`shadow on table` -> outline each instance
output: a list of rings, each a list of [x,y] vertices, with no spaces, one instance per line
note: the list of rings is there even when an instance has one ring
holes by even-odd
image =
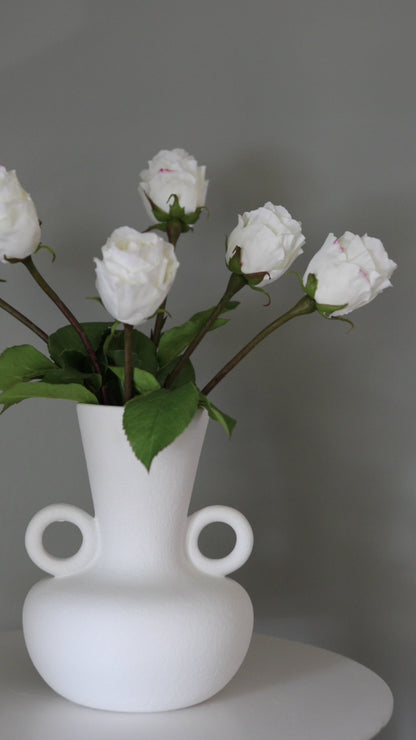
[[[246,659],[236,676],[219,694],[212,698],[209,702],[226,701],[233,697],[262,692],[268,688],[276,688],[280,685],[287,686],[303,679],[310,674],[319,674],[332,670],[339,662],[345,662],[345,658],[330,652],[315,648],[309,645],[282,640],[264,635],[257,635],[249,649]]]
[[[0,705],[0,726],[3,737],[14,737],[24,740],[72,740],[77,737],[91,740],[203,740],[210,740],[214,737],[247,740],[273,738],[277,721],[282,738],[303,737],[303,714],[298,711],[300,704],[304,709],[309,700],[309,714],[322,705],[321,690],[329,702],[328,721],[332,728],[330,693],[340,694],[336,686],[339,664],[346,663],[342,657],[309,646],[260,635],[255,636],[245,662],[234,679],[223,691],[204,703],[182,710],[150,714],[109,712],[90,709],[69,702],[52,692],[38,675],[29,660],[20,633],[11,633],[10,639],[2,653],[2,660],[6,661],[0,669],[0,689],[7,700]],[[318,691],[317,698],[308,699],[310,684]],[[359,667],[349,662],[352,673]],[[319,738],[333,736],[320,733]],[[309,680],[316,675],[317,681]],[[337,714],[339,707],[332,710]],[[354,695],[353,707],[357,699]]]

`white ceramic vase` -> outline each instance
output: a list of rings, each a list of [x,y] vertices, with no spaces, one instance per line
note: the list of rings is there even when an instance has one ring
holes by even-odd
[[[252,530],[244,516],[232,508],[212,505],[188,516],[188,507],[208,419],[206,411],[198,411],[187,430],[155,458],[149,474],[133,453],[122,428],[122,407],[78,405],[78,415],[96,518],[69,504],[47,506],[32,518],[26,533],[26,548],[34,563],[55,577],[41,580],[27,594],[23,614],[24,635],[29,654],[40,675],[58,693],[75,702],[95,708],[119,711],[163,711],[189,706],[209,698],[228,683],[244,660],[252,636],[253,612],[249,597],[240,585],[225,576],[243,565],[252,550]],[[45,528],[54,521],[69,521],[78,526],[84,539],[76,555],[61,560],[46,552],[42,540]],[[198,548],[198,535],[208,523],[225,522],[235,530],[237,544],[225,558],[209,559]]]

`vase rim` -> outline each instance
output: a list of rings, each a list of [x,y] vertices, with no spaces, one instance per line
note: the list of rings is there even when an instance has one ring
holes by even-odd
[[[95,404],[85,403],[76,403],[77,411],[83,409],[89,408],[92,413],[96,413],[101,414],[105,413],[109,415],[121,415],[125,407],[126,406],[114,405]],[[197,408],[193,418],[198,415],[203,416],[208,414],[207,410],[203,408]]]

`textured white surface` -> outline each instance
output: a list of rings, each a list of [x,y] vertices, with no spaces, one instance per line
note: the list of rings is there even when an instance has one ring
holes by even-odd
[[[371,740],[389,720],[392,710],[392,698],[390,690],[380,678],[364,667],[344,657],[311,646],[255,634],[245,662],[233,681],[221,692],[205,703],[179,711],[154,714],[132,714],[105,712],[84,708],[66,701],[51,691],[36,673],[26,653],[21,632],[0,633],[0,736],[5,739],[34,740],[73,740],[77,738],[92,740],[211,740],[217,738],[232,740]]]
[[[253,609],[247,593],[238,583],[224,576],[240,567],[251,553],[253,538],[251,528],[244,516],[230,507],[210,506],[188,517],[189,502],[208,420],[207,411],[198,411],[186,431],[156,457],[149,473],[133,454],[122,427],[122,407],[78,406],[78,412],[95,510],[95,519],[75,507],[64,504],[52,505],[35,515],[29,526],[25,546],[35,562],[56,577],[41,580],[30,590],[23,609],[23,626],[27,649],[38,672],[56,692],[73,701],[94,708],[119,711],[165,711],[193,705],[213,696],[235,675],[246,654],[253,630]],[[84,543],[76,555],[60,561],[48,555],[42,544],[42,531],[55,517],[79,524]],[[215,521],[227,522],[235,530],[236,544],[229,556],[212,561],[199,553],[197,537],[204,526]]]

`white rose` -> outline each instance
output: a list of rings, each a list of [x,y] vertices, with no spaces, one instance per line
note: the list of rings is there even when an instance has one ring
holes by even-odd
[[[102,248],[103,260],[95,259],[96,267],[96,286],[105,308],[118,321],[132,325],[141,324],[157,310],[166,297],[173,283],[179,263],[176,258],[173,246],[152,232],[140,233],[126,226],[115,230]]]
[[[286,209],[282,206],[276,206],[268,201],[264,206],[252,211],[246,212],[238,217],[238,224],[228,237],[227,244],[226,260],[228,264],[232,258],[236,247],[240,248],[241,271],[245,275],[267,273],[257,286],[261,287],[279,278],[290,266],[296,257],[302,253],[302,249],[305,239],[301,231],[301,223],[294,220]]]
[[[341,309],[330,314],[336,316],[347,314],[371,301],[382,291],[391,285],[390,278],[397,265],[389,258],[382,242],[378,239],[365,235],[361,237],[350,232],[345,232],[343,236],[336,238],[333,234],[329,234],[321,249],[316,253],[309,264],[304,276],[305,285],[310,274],[316,275],[317,287],[314,299],[320,305],[339,306],[346,305]]]
[[[0,261],[5,263],[9,259],[24,259],[33,253],[40,243],[41,233],[39,222],[35,207],[29,194],[24,190],[20,184],[15,171],[8,171],[0,165]]]
[[[193,213],[205,204],[208,182],[205,178],[206,166],[198,166],[196,159],[181,148],[170,150],[160,150],[152,160],[148,162],[148,169],[143,170],[140,174],[141,181],[139,185],[139,192],[142,196],[145,207],[149,215],[154,218],[146,195],[161,209],[168,213],[171,204],[169,200],[172,195],[177,195],[180,206],[184,208],[185,213]]]

